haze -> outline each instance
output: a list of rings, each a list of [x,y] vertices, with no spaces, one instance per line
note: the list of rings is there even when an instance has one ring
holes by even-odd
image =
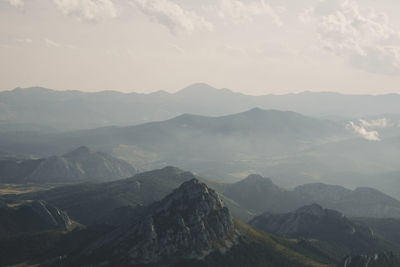
[[[400,34],[399,1],[389,0],[374,1],[336,0],[329,1],[245,0],[186,1],[180,0],[119,0],[81,0],[1,0],[0,5],[0,90],[10,90],[16,87],[42,86],[59,90],[72,90],[93,91],[112,90],[147,93],[160,90],[173,92],[195,82],[205,82],[219,88],[228,88],[242,93],[256,95],[272,93],[281,94],[305,91],[331,91],[356,94],[371,94],[400,93]]]

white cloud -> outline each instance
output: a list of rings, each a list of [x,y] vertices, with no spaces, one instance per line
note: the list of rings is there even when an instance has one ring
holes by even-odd
[[[360,125],[357,124],[351,121],[350,121],[347,126],[347,130],[348,129],[364,138],[365,139],[371,141],[381,141],[380,136],[378,132],[373,130],[367,130],[362,124]]]
[[[245,2],[241,0],[219,0],[218,4],[215,8],[217,12],[218,17],[220,18],[229,20],[236,24],[252,22],[255,16],[265,15],[270,17],[274,23],[278,25],[282,25],[282,22],[280,18],[281,13],[285,12],[285,9],[282,7],[273,7],[268,4],[263,0],[254,1],[250,2]]]
[[[116,8],[112,0],[53,0],[56,5],[64,14],[74,16],[80,19],[89,20],[94,20],[108,18],[112,18],[116,17],[117,13]]]
[[[362,8],[355,0],[326,0],[321,2],[315,7],[306,9],[301,13],[299,17],[302,22],[314,25],[324,47],[330,51],[347,59],[353,66],[370,72],[391,75],[400,74],[400,32],[392,27],[389,23],[387,15],[376,11],[370,8]]]
[[[384,118],[380,118],[382,119],[369,120],[369,121],[361,119],[360,120],[361,125],[366,128],[382,128],[393,127],[394,125],[394,124],[390,119]]]
[[[197,14],[196,12],[184,9],[178,4],[168,0],[133,0],[133,6],[138,7],[143,13],[152,18],[157,22],[162,25],[166,27],[174,34],[186,34],[191,33],[195,30],[200,30],[213,31],[213,25],[203,17]]]
[[[6,0],[11,6],[16,7],[22,7],[24,4],[25,3],[21,0]]]

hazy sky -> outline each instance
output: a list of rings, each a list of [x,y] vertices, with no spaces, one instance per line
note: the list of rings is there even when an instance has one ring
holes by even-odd
[[[225,87],[248,94],[287,93],[307,90],[316,91],[336,91],[346,93],[364,93],[379,94],[391,92],[400,93],[400,0],[394,0],[195,0],[0,0],[0,90],[8,90],[18,87],[42,86],[60,90],[73,89],[88,91],[112,90],[144,92],[163,90],[173,92],[192,83],[205,82],[217,87]]]

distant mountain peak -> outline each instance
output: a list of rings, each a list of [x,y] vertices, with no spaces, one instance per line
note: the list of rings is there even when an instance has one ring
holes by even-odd
[[[177,92],[176,93],[176,94],[181,95],[194,95],[194,96],[211,94],[221,92],[233,92],[230,90],[225,88],[223,89],[218,89],[209,85],[210,84],[202,83],[195,83],[184,88]]]

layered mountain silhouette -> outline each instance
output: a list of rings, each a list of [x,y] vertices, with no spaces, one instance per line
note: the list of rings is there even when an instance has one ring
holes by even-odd
[[[26,124],[24,129],[35,130],[50,126],[54,128],[71,130],[75,129],[90,128],[112,125],[129,125],[172,118],[183,113],[192,113],[210,116],[219,116],[239,112],[257,106],[268,109],[292,110],[310,115],[355,116],[389,113],[400,113],[397,103],[399,103],[399,95],[365,96],[345,95],[334,93],[318,93],[306,92],[297,94],[279,95],[251,96],[235,93],[227,89],[217,89],[203,83],[198,83],[187,87],[173,94],[167,93],[162,91],[150,94],[122,93],[114,91],[107,91],[95,93],[86,93],[78,91],[57,91],[40,87],[24,88],[18,88],[0,93],[0,120],[8,122],[8,128],[13,129],[18,127],[12,124]],[[31,123],[36,122],[37,127]]]
[[[61,154],[81,144],[114,155],[134,164],[138,169],[149,170],[170,165],[192,170],[204,177],[208,177],[226,181],[235,181],[247,174],[258,172],[273,178],[280,186],[289,187],[314,182],[340,184],[347,187],[364,186],[376,188],[393,196],[400,197],[398,177],[399,169],[396,159],[400,157],[399,120],[398,95],[366,96],[308,92],[288,95],[247,96],[224,89],[216,89],[204,84],[195,84],[173,94],[162,92],[150,94],[127,94],[116,92],[83,93],[76,91],[56,91],[42,88],[20,89],[0,93],[0,155],[31,155],[42,158]],[[382,126],[368,127],[372,122],[385,122]],[[366,133],[373,133],[375,141],[367,140]],[[273,109],[295,111],[291,112],[280,112]],[[350,121],[360,129],[351,127]],[[57,133],[57,129],[69,133]],[[265,111],[253,109],[258,106]]]
[[[0,177],[3,182],[16,183],[27,182],[46,183],[44,182],[57,183],[68,183],[72,182],[96,180],[101,181],[114,180],[132,176],[137,172],[129,163],[101,152],[93,152],[87,146],[83,146],[61,156],[53,156],[46,158],[35,160],[8,160],[0,161]]]

